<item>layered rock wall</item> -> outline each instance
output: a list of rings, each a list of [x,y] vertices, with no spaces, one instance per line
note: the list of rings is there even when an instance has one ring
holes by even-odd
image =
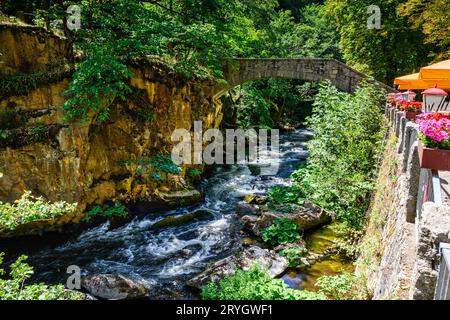
[[[35,195],[41,195],[51,201],[63,200],[72,203],[77,202],[80,213],[93,204],[101,204],[108,200],[132,201],[161,199],[163,194],[173,191],[183,191],[191,188],[186,173],[189,167],[183,167],[180,174],[161,173],[162,182],[151,178],[152,173],[147,161],[155,156],[170,154],[173,144],[171,136],[173,130],[183,128],[191,131],[194,121],[203,121],[204,128],[218,127],[222,119],[221,104],[203,92],[204,83],[170,73],[158,62],[145,59],[139,59],[129,64],[133,75],[129,83],[133,91],[124,102],[118,102],[111,105],[110,119],[104,123],[70,123],[64,120],[63,104],[66,98],[63,93],[68,87],[71,77],[52,78],[21,95],[3,95],[0,99],[0,112],[12,112],[24,122],[20,125],[32,131],[37,127],[52,128],[52,134],[46,135],[46,139],[36,138],[37,143],[26,143],[22,145],[4,146],[0,148],[0,201],[12,201],[19,198],[27,189]],[[50,70],[56,62],[71,61],[66,41],[48,34],[43,29],[27,26],[0,26],[0,33],[2,57],[0,72],[7,77],[18,73]],[[153,116],[151,121],[141,114]]]

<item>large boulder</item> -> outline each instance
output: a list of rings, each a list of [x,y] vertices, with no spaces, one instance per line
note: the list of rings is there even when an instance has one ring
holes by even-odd
[[[248,215],[241,218],[241,221],[245,229],[246,229],[256,236],[260,236],[263,229],[273,224],[274,220],[278,218],[288,218],[297,224],[299,228],[299,231],[303,231],[331,222],[334,216],[320,207],[310,202],[306,201],[303,205],[289,205],[289,212],[284,213],[283,211],[287,211],[285,206],[276,206],[274,210],[270,211],[262,212],[260,216]]]
[[[243,203],[238,203],[235,210],[236,214],[242,217],[242,216],[249,215],[255,215],[259,214],[259,207],[255,205],[249,204],[245,202],[241,202]]]
[[[187,282],[190,287],[200,288],[210,282],[217,282],[225,277],[233,275],[238,269],[249,270],[253,265],[258,265],[267,270],[269,275],[273,278],[280,275],[287,269],[288,265],[287,259],[271,251],[254,246],[251,246],[243,250],[232,256],[220,260],[213,264],[203,272]]]
[[[91,294],[92,296],[103,299],[117,300],[139,298],[145,297],[147,293],[146,287],[141,283],[119,274],[100,274],[98,275],[91,275],[82,278],[81,282],[82,288]]]

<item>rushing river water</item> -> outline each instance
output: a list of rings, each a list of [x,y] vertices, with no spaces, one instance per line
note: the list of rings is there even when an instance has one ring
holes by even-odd
[[[88,230],[64,242],[55,243],[29,252],[29,263],[35,267],[34,281],[50,283],[64,283],[69,275],[65,273],[68,266],[78,265],[84,274],[119,273],[144,282],[152,292],[152,297],[163,298],[189,298],[194,296],[184,287],[185,281],[204,269],[208,263],[231,254],[241,248],[241,239],[239,218],[235,213],[235,208],[245,195],[254,194],[265,194],[271,185],[289,184],[289,176],[301,162],[307,158],[306,143],[312,136],[311,130],[301,129],[294,132],[280,135],[280,168],[277,175],[269,177],[259,176],[252,167],[245,165],[222,166],[214,168],[214,172],[200,184],[200,189],[205,195],[205,200],[195,206],[180,208],[166,212],[151,213],[141,212],[130,222],[118,228],[111,228],[109,222]],[[202,220],[152,231],[151,226],[165,217],[173,215],[181,215],[200,209],[208,210],[213,213]],[[292,280],[285,276],[286,281],[292,287]],[[294,278],[301,282],[303,278],[296,275]]]

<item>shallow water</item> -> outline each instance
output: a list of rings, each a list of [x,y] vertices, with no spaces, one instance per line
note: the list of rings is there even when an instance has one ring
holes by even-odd
[[[288,286],[294,289],[304,289],[312,291],[316,291],[317,289],[315,285],[317,278],[324,276],[330,276],[337,275],[345,271],[350,272],[354,272],[354,266],[352,262],[344,259],[338,255],[331,255],[325,259],[316,263],[309,267],[301,269],[300,271],[291,271],[285,274],[282,278]],[[314,253],[321,253],[331,246],[338,237],[334,231],[332,225],[325,225],[306,234],[305,239],[308,250]]]
[[[287,178],[307,156],[306,143],[312,136],[312,132],[306,129],[301,129],[294,132],[281,135],[280,148],[280,169],[276,176],[268,177],[260,176],[255,173],[254,166],[238,165],[216,167],[211,177],[202,181],[200,188],[205,195],[205,200],[198,205],[163,212],[139,214],[130,222],[119,228],[112,229],[108,222],[85,231],[63,243],[57,242],[39,250],[34,250],[29,255],[29,263],[35,267],[35,275],[33,281],[51,283],[65,283],[68,276],[65,272],[69,265],[79,265],[83,274],[120,273],[141,281],[152,291],[152,298],[190,298],[194,297],[184,286],[185,281],[203,270],[209,262],[217,260],[234,252],[241,248],[239,219],[234,211],[243,196],[250,194],[265,194],[270,186],[290,183]],[[213,216],[203,220],[157,230],[150,229],[151,225],[170,215],[182,215],[199,209],[207,209],[213,212]],[[265,159],[263,163],[271,160]]]

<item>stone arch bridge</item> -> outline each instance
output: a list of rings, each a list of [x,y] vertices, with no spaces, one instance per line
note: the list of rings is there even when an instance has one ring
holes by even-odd
[[[348,92],[353,92],[359,82],[367,77],[366,75],[353,69],[345,64],[334,59],[320,58],[284,58],[268,59],[246,58],[238,58],[226,63],[223,66],[224,77],[227,82],[226,84],[216,84],[213,88],[213,96],[217,98],[221,96],[234,87],[250,81],[274,78],[281,78],[296,79],[313,82],[316,82],[328,79],[340,90]],[[396,90],[380,82],[372,80],[389,91],[394,91]]]

